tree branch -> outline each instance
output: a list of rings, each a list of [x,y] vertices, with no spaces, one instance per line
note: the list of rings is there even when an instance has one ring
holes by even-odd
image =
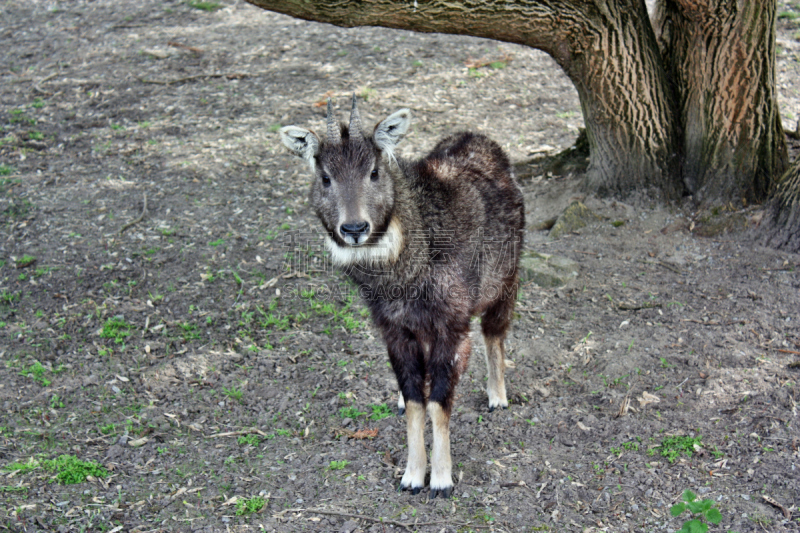
[[[574,21],[578,19],[575,7],[570,4],[583,2],[564,2],[528,1],[508,2],[497,0],[467,3],[438,0],[419,2],[398,2],[387,0],[374,0],[356,4],[329,0],[310,2],[303,0],[246,0],[255,6],[305,20],[327,23],[342,27],[376,26],[427,33],[442,33],[468,35],[521,44],[541,49],[556,57],[559,51],[559,42],[563,43],[571,28],[570,20]]]

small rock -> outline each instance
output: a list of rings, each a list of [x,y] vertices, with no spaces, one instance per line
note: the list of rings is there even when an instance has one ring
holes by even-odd
[[[575,201],[566,208],[558,218],[550,231],[549,236],[552,239],[556,239],[563,235],[577,230],[586,226],[590,223],[599,221],[601,218],[591,211],[581,202]]]
[[[546,254],[530,252],[524,252],[520,260],[520,278],[522,282],[532,281],[537,285],[544,288],[552,288],[563,287],[576,278],[579,270],[578,263],[568,258]]]
[[[114,460],[119,457],[122,453],[123,449],[121,445],[115,444],[108,449],[105,456],[106,460]]]
[[[358,526],[358,525],[355,521],[349,520],[343,524],[341,530],[340,528],[340,533],[352,533]]]
[[[478,418],[478,414],[474,412],[468,412],[466,413],[462,413],[460,416],[461,420],[465,423],[474,423]]]

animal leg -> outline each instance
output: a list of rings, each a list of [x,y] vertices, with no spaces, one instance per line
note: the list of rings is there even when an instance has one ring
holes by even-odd
[[[406,469],[400,484],[399,490],[411,490],[414,495],[418,494],[424,485],[427,462],[424,439],[425,409],[423,404],[413,400],[406,403],[408,458]]]
[[[431,458],[431,472],[429,500],[438,497],[449,498],[453,490],[452,473],[452,463],[450,449],[450,432],[449,427],[450,413],[444,410],[441,404],[437,402],[428,402],[428,412],[432,420],[433,432],[433,440]]]
[[[486,358],[488,378],[487,391],[489,402],[489,410],[493,411],[497,407],[507,408],[508,404],[504,376],[506,367],[504,341],[511,322],[515,302],[513,298],[500,298],[483,314],[481,323],[486,349]],[[517,285],[514,281],[510,291],[504,290],[500,293],[516,294]]]
[[[453,489],[449,423],[455,389],[461,374],[467,365],[471,349],[471,340],[468,333],[464,333],[460,341],[445,340],[437,343],[431,357],[430,368],[431,390],[428,406],[428,412],[432,420],[433,438],[431,457],[431,472],[429,500],[438,497],[449,498]]]
[[[508,408],[508,403],[504,379],[505,367],[504,337],[485,337],[486,353],[486,359],[488,375],[487,392],[489,400],[489,409],[491,413],[496,407]]]
[[[426,399],[424,394],[425,372],[424,356],[419,343],[413,334],[407,330],[393,330],[385,334],[389,356],[401,393],[401,398],[398,407],[402,401],[406,411],[407,427],[408,460],[405,472],[402,478],[399,490],[410,490],[416,495],[424,486],[427,461],[424,442],[425,408]]]
[[[397,404],[398,412],[398,416],[403,416],[405,413],[406,409],[404,400],[402,392],[400,392]]]

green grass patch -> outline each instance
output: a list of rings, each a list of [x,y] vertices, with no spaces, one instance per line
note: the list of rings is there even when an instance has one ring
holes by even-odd
[[[40,362],[36,361],[27,368],[22,369],[19,374],[26,377],[30,377],[41,385],[46,387],[50,385],[51,381],[45,377],[45,372],[47,372],[47,368],[43,366]]]
[[[0,493],[7,493],[26,492],[28,491],[28,487],[20,486],[0,486]]]
[[[25,253],[22,257],[16,260],[16,268],[24,268],[29,266],[36,262],[36,258]]]
[[[247,499],[241,499],[236,502],[236,515],[241,516],[256,513],[260,511],[265,507],[266,503],[265,499],[260,496],[255,496]]]
[[[349,461],[345,460],[342,460],[338,461],[331,461],[329,464],[328,469],[332,471],[345,469],[344,468],[349,464]]]
[[[18,471],[21,475],[41,467],[43,470],[56,473],[56,481],[63,485],[80,483],[86,480],[88,476],[92,476],[100,478],[104,478],[109,475],[108,471],[99,464],[93,461],[83,461],[72,455],[62,455],[52,460],[41,460],[31,457],[26,463],[12,463],[4,467],[5,470],[12,471]]]
[[[342,418],[348,418],[355,419],[361,416],[369,414],[365,412],[360,412],[357,408],[350,406],[346,407],[341,407],[339,413]]]
[[[121,344],[126,341],[124,340],[132,334],[133,326],[127,323],[119,317],[114,317],[107,320],[100,334],[100,337],[105,338],[114,339],[114,343]]]
[[[185,323],[181,323],[180,327],[182,331],[182,337],[185,342],[192,340],[196,340],[201,338],[199,333],[198,328],[195,324]]]
[[[59,483],[64,485],[81,483],[86,480],[88,476],[103,478],[107,477],[109,474],[107,470],[99,464],[93,461],[83,461],[72,455],[62,455],[53,460],[43,461],[42,465],[47,471],[56,471],[56,479]]]
[[[237,440],[239,445],[248,445],[255,446],[259,445],[263,438],[256,434],[249,434],[247,435],[240,435]]]
[[[696,447],[701,445],[702,436],[698,435],[697,437],[671,436],[663,438],[660,445],[649,450],[648,453],[651,457],[657,453],[666,458],[671,464],[683,454],[690,458]]]
[[[370,420],[380,420],[388,417],[393,415],[392,410],[384,403],[379,405],[373,404],[369,406],[372,411],[369,417]]]
[[[212,12],[221,8],[225,6],[217,2],[209,1],[193,0],[189,2],[189,6],[196,9],[201,10],[208,12]]]
[[[32,457],[25,463],[17,462],[11,463],[3,467],[3,469],[11,472],[16,471],[20,473],[20,474],[24,474],[37,468],[40,466],[40,462],[36,458]]]
[[[243,396],[243,391],[235,387],[223,387],[223,393],[227,396],[240,402]]]
[[[7,176],[12,174],[16,171],[15,167],[1,163],[0,164],[0,176]]]

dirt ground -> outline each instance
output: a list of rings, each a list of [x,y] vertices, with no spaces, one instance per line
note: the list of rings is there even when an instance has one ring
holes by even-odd
[[[579,176],[522,173],[528,224],[526,250],[576,261],[577,276],[564,287],[523,286],[507,348],[516,367],[507,373],[511,409],[488,413],[481,341],[458,389],[452,428],[455,494],[449,501],[395,492],[405,461],[405,420],[395,415],[396,387],[384,349],[354,288],[329,267],[318,247],[299,253],[290,244],[318,227],[306,200],[308,173],[280,145],[276,129],[294,123],[324,131],[324,100],[329,94],[343,111],[352,92],[360,95],[363,121],[370,125],[402,106],[412,109],[415,125],[401,146],[403,155],[417,155],[457,128],[485,132],[504,146],[516,162],[530,162],[571,146],[582,124],[579,101],[570,82],[547,56],[534,50],[477,39],[366,28],[347,30],[271,14],[237,0],[222,0],[219,10],[201,2],[78,0],[68,2],[5,0],[0,7],[0,386],[0,525],[9,531],[421,531],[675,531],[689,515],[673,519],[668,511],[686,489],[713,501],[723,520],[710,531],[800,531],[800,437],[797,416],[800,340],[800,257],[754,245],[746,228],[758,221],[758,209],[731,214],[723,206],[705,214],[640,198],[618,201],[582,195]],[[800,24],[788,14],[780,18],[778,70],[781,108],[787,127],[800,118]],[[578,198],[601,219],[553,241],[540,227]],[[63,455],[100,464],[83,483],[62,484],[54,466]],[[781,2],[780,13],[800,15],[800,8]]]

